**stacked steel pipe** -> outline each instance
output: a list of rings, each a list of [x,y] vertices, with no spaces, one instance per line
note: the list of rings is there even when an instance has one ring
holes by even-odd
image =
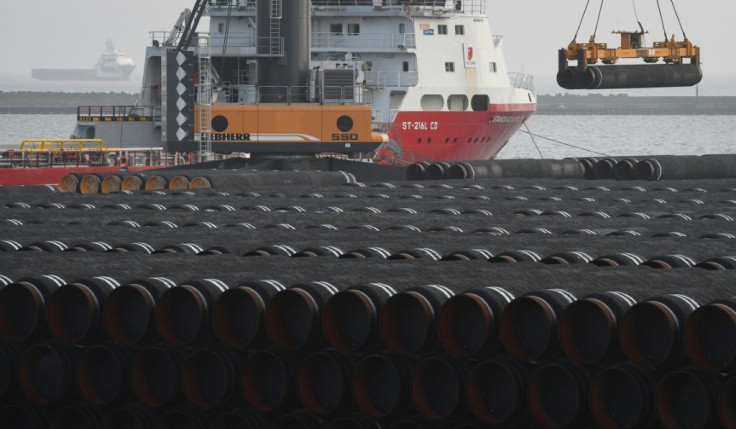
[[[9,428],[243,428],[604,427],[736,427],[736,229],[736,186],[724,180],[622,183],[609,179],[592,184],[582,179],[511,178],[501,175],[471,181],[315,184],[308,188],[264,183],[211,189],[166,189],[81,195],[3,189],[0,195],[0,422]],[[507,171],[534,170],[540,163],[507,163]],[[628,157],[599,169],[609,176],[621,162],[636,162]],[[428,171],[452,170],[451,166],[421,166]]]
[[[549,159],[511,159],[478,161],[432,162],[423,161],[411,164],[406,169],[406,180],[439,180],[503,178],[546,178],[569,179],[583,178],[593,180],[644,180],[648,181],[677,180],[723,179],[736,177],[736,155],[715,154],[698,156],[673,156],[669,155],[586,158],[570,158],[559,160]],[[72,190],[80,188],[84,189],[85,183],[76,183],[73,176],[61,182]]]

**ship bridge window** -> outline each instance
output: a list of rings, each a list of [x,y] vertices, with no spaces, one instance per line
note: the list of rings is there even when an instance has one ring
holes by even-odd
[[[466,95],[462,94],[454,94],[449,96],[447,102],[448,110],[453,111],[463,111],[467,110],[468,106],[468,99]]]
[[[404,23],[400,23],[399,26],[399,32],[400,34],[404,34],[406,31],[406,27]]]
[[[330,25],[330,33],[334,34],[335,35],[339,35],[343,33],[343,27],[342,23],[333,23],[331,24]]]
[[[421,107],[424,111],[442,111],[444,104],[444,100],[442,95],[436,94],[426,94],[422,96],[420,103]]]
[[[358,35],[360,32],[360,24],[355,23],[353,24],[347,24],[347,34],[350,35]]]
[[[408,72],[409,70],[409,62],[407,61],[403,61],[402,64],[402,69],[404,72]]]
[[[464,35],[464,25],[455,25],[455,34],[458,35]]]
[[[445,71],[448,72],[454,72],[455,68],[454,67],[454,62],[445,62]]]
[[[438,34],[443,35],[447,35],[448,33],[448,29],[447,25],[443,24],[439,24],[441,25],[438,25]]]
[[[471,106],[473,111],[488,111],[489,109],[490,100],[488,95],[482,94],[484,95],[474,95],[471,99]]]

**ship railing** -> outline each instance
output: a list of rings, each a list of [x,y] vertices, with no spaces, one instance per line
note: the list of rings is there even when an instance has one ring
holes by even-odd
[[[322,104],[365,104],[363,93],[359,86],[328,86],[318,87],[319,93],[316,92],[308,86],[258,86],[256,90],[257,97],[255,102],[266,104],[312,104],[319,102]]]
[[[486,0],[312,0],[312,6],[329,7],[369,6],[376,8],[386,8],[395,7],[402,8],[406,5],[413,7],[422,7],[431,8],[437,10],[454,11],[464,13],[485,13],[486,7]]]
[[[79,106],[77,109],[77,121],[84,121],[92,122],[103,121],[128,121],[135,122],[160,121],[161,117],[160,107],[148,106]]]
[[[66,167],[106,167],[125,166],[129,167],[144,166],[165,166],[174,165],[176,159],[160,147],[121,148],[117,147],[107,147],[104,141],[100,139],[27,139],[22,141],[19,150],[8,150],[2,153],[3,167],[10,168],[43,168]]]
[[[516,72],[509,72],[508,74],[510,82],[512,87],[519,89],[524,89],[534,93],[535,91],[534,83],[534,79],[532,75],[525,74]]]
[[[380,88],[389,87],[401,87],[416,86],[418,82],[418,72],[415,71],[411,72],[396,72],[374,71],[369,71],[365,73],[365,86],[368,87]]]
[[[209,0],[208,5],[210,7],[221,7],[226,8],[231,6],[241,8],[251,9],[255,10],[256,6],[256,0]]]
[[[416,39],[414,34],[406,33],[362,33],[355,35],[343,33],[321,32],[312,32],[312,48],[323,49],[346,49],[352,52],[367,51],[373,52],[382,51],[402,51],[411,48],[416,48]]]
[[[214,33],[210,34],[210,47],[215,48],[220,48],[224,47],[231,48],[256,48],[256,38],[252,33],[246,32],[230,32],[226,35],[224,34]]]

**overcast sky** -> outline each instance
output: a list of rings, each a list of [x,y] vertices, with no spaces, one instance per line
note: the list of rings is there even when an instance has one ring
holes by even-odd
[[[106,39],[111,39],[117,47],[133,58],[141,73],[146,44],[150,43],[150,30],[169,31],[184,8],[193,6],[195,0],[128,0],[122,1],[100,0],[27,0],[23,1],[4,1],[0,22],[0,73],[30,74],[30,69],[36,67],[91,67],[103,50]],[[493,32],[505,36],[505,51],[510,70],[531,73],[537,77],[538,86],[546,89],[557,68],[557,50],[571,41],[587,0],[488,0],[488,12]],[[736,58],[734,54],[732,25],[736,15],[736,0],[674,0],[689,39],[702,48],[704,85],[712,78],[736,92],[736,73]],[[608,0],[605,4],[596,40],[618,46],[618,36],[609,33],[613,30],[633,30],[637,28],[632,0]],[[634,0],[642,23],[649,32],[648,41],[662,40],[663,35],[655,0]],[[679,40],[682,36],[669,0],[660,0],[668,34],[676,33]],[[591,0],[591,6],[577,41],[586,41],[594,29],[599,0]],[[283,0],[287,6],[290,0]]]

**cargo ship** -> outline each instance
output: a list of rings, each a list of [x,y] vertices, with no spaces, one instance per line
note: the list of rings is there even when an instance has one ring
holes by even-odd
[[[334,153],[397,164],[426,160],[468,160],[493,158],[537,108],[532,77],[508,71],[503,54],[503,37],[492,34],[484,0],[292,0],[208,0],[182,12],[171,32],[152,32],[151,44],[147,47],[141,94],[136,104],[115,112],[100,106],[80,106],[75,136],[102,139],[113,147],[160,147],[169,152],[197,153],[300,154]],[[195,27],[202,16],[209,16],[209,29],[197,32]]]
[[[136,66],[131,58],[126,56],[123,52],[116,49],[111,40],[107,40],[106,45],[106,49],[102,54],[93,68],[85,69],[50,69],[42,68],[32,69],[31,73],[33,78],[40,80],[65,81],[115,81],[128,80]]]

